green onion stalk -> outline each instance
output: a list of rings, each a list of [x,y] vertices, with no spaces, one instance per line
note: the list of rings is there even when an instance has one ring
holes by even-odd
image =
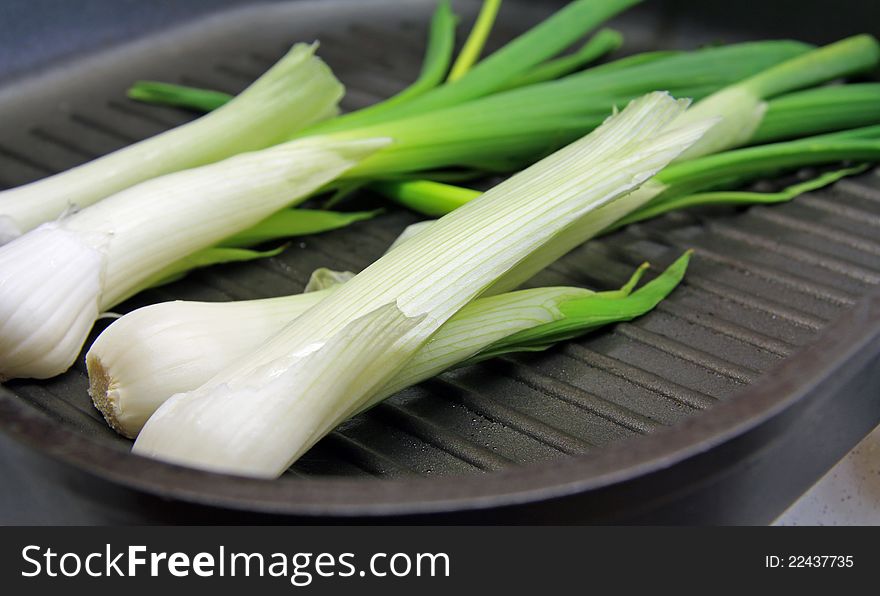
[[[686,113],[684,120],[713,115],[722,117],[721,124],[656,178],[641,194],[644,205],[634,205],[633,213],[623,214],[622,223],[641,220],[675,208],[731,201],[731,195],[706,194],[690,195],[714,185],[722,185],[727,189],[756,177],[795,167],[848,159],[874,161],[871,142],[860,142],[851,136],[866,136],[864,131],[847,135],[814,136],[800,145],[782,144],[741,152],[722,153],[704,162],[700,156],[743,143],[760,143],[880,122],[880,85],[872,83],[841,85],[795,92],[767,101],[765,97],[874,67],[880,57],[877,41],[868,36],[857,36],[800,55],[770,67],[712,94]],[[374,189],[404,205],[429,216],[439,216],[479,195],[478,191],[430,181],[398,179],[373,183]],[[774,200],[792,196],[793,191],[829,184],[835,176],[822,176],[810,187],[799,185],[775,195]],[[755,193],[737,195],[736,202],[742,204],[750,198],[763,203],[768,198]],[[579,79],[602,79],[601,68],[578,75]],[[731,100],[748,94],[750,101],[738,102]],[[647,64],[664,64],[660,58]],[[845,169],[841,175],[851,174],[853,170]]]
[[[625,66],[611,67],[614,63],[557,80],[512,89],[428,113],[314,136],[343,141],[380,136],[393,138],[395,143],[350,170],[332,184],[340,188],[350,183],[357,187],[375,180],[415,175],[421,172],[457,167],[505,173],[515,171],[579,137],[602,123],[613,108],[666,82],[666,87],[674,96],[703,97],[720,88],[810,50],[809,46],[796,42],[772,41],[739,44],[684,53],[660,53],[647,60],[621,59]],[[310,231],[295,223],[299,208],[283,218],[290,226],[279,226],[276,216],[256,226],[248,235],[267,242]],[[185,260],[204,265],[226,262],[228,256],[239,260],[262,257],[267,253],[248,249],[250,243],[236,243],[234,239],[223,243],[226,249],[237,248],[241,251],[212,250]],[[175,273],[188,270],[184,262],[175,265]],[[433,209],[423,212],[436,216],[446,212]],[[357,218],[369,218],[371,213],[358,213]]]
[[[241,153],[267,148],[283,141],[298,129],[335,115],[344,89],[324,63],[314,55],[316,47],[298,43],[273,67],[233,100],[203,117],[66,171],[25,185],[0,192],[0,246],[43,223],[88,206],[135,185],[160,176],[213,163]]]
[[[346,174],[345,178],[361,182],[415,174],[421,171],[460,166],[500,172],[513,171],[573,140],[600,124],[614,107],[665,82],[672,95],[699,98],[742,78],[809,50],[809,46],[795,42],[773,41],[740,44],[685,53],[663,53],[646,60],[621,59],[626,65],[619,68],[596,67],[597,72],[588,71],[561,79],[510,90],[428,114],[332,133],[333,138],[356,138],[378,134],[395,138],[395,144]]]
[[[746,192],[731,190],[759,179],[781,174],[802,167],[832,165],[841,162],[880,162],[880,124],[794,140],[732,150],[672,164],[658,174],[653,181],[654,194],[645,204],[623,216],[604,231],[610,231],[631,223],[652,218],[677,209],[723,205],[746,205],[784,202],[806,192],[824,187],[846,176],[857,174],[866,170],[863,165],[840,168],[774,193]],[[429,180],[392,180],[372,184],[372,188],[404,206],[430,216],[441,216],[480,196],[481,191]]]
[[[433,339],[451,319],[528,261],[556,242],[563,231],[594,218],[602,207],[610,206],[635,189],[702,136],[714,121],[676,125],[687,103],[657,92],[634,102],[590,134],[513,177],[393,249],[279,331],[255,351],[195,389],[171,397],[156,410],[141,430],[133,449],[139,455],[199,468],[256,477],[274,477],[337,424],[398,388],[394,380]],[[565,315],[551,303],[522,320],[529,330],[542,309],[552,323]],[[455,363],[442,361],[449,351],[444,350],[433,360],[442,370]],[[448,346],[458,359],[464,356],[452,341]],[[542,268],[551,262],[539,257]],[[499,340],[511,335],[507,329]]]
[[[767,100],[789,92],[813,86],[841,77],[864,72],[876,67],[880,58],[880,45],[871,35],[858,35],[837,42],[778,64],[723,89],[698,103],[684,118],[697,120],[718,115],[723,119],[709,134],[678,159],[684,160],[716,152],[748,143],[761,124],[767,109]]]
[[[91,346],[86,358],[92,399],[111,427],[126,437],[135,438],[151,415],[172,395],[195,389],[261,346],[280,328],[312,308],[352,276],[316,270],[305,293],[272,299],[214,303],[175,301],[153,305],[133,311],[112,323]],[[639,267],[628,282],[618,290],[595,292],[584,288],[558,287],[522,290],[479,299],[455,315],[378,396],[363,409],[402,388],[435,375],[448,368],[466,366],[501,354],[546,349],[558,342],[580,336],[614,323],[631,320],[651,310],[674,290],[685,273],[690,253],[685,254],[653,280],[636,289],[648,266]],[[321,276],[331,279],[315,283]]]

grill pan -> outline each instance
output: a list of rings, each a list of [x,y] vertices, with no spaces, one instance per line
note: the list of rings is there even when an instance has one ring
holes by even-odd
[[[105,522],[164,521],[270,521],[764,523],[772,519],[880,421],[880,176],[873,171],[778,206],[677,213],[628,228],[579,248],[536,278],[532,285],[581,285],[601,290],[619,286],[644,259],[660,270],[687,248],[697,249],[684,283],[651,314],[539,354],[516,355],[457,370],[402,392],[330,434],[276,481],[261,481],[188,470],[130,455],[130,443],[109,430],[88,399],[83,358],[69,373],[47,382],[15,381],[0,388],[0,469],[5,470],[4,521]],[[432,1],[186,2],[119,3],[97,0],[67,4],[14,0],[0,8],[0,128],[0,189],[61,171],[193,118],[187,111],[138,104],[124,98],[131,81],[151,78],[238,92],[297,41],[321,40],[320,54],[348,87],[344,109],[366,106],[404,87],[418,72]],[[613,22],[625,34],[627,52],[771,37],[794,37],[821,44],[879,23],[870,3],[838,2],[832,23],[820,3],[768,2],[747,10],[725,3],[648,2]],[[377,258],[415,215],[394,208],[377,219],[324,235],[302,238],[272,260],[200,270],[179,283],[144,293],[116,309],[120,313],[156,301],[249,299],[299,292],[315,267],[358,270]],[[507,2],[489,47],[499,45],[555,9],[555,3]],[[470,18],[477,3],[461,1],[455,9]],[[366,194],[355,201],[368,205],[377,201]]]

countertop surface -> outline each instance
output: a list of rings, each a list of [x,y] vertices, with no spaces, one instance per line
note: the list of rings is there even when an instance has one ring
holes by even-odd
[[[880,525],[880,426],[860,443],[842,460],[816,483],[812,488],[786,510],[776,521],[776,525]]]

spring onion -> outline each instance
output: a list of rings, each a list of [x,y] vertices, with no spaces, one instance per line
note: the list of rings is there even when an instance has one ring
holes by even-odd
[[[182,258],[211,246],[264,220],[269,215],[315,191],[388,142],[384,139],[341,142],[315,138],[290,142],[256,152],[242,154],[217,163],[156,178],[130,188],[60,221],[44,224],[0,248],[0,378],[28,377],[47,378],[65,371],[75,359],[99,313],[140,290],[179,273],[174,264]]]
[[[870,126],[880,122],[880,84],[862,83],[819,88],[796,92],[767,101],[768,110],[749,142],[760,143],[780,138],[801,137],[830,130],[848,129],[852,126],[862,126],[857,130],[846,130],[833,136],[817,136],[800,139],[815,145],[805,152],[801,152],[804,145],[775,144],[772,149],[759,149],[758,156],[767,151],[788,156],[785,168],[833,162],[833,157],[822,157],[821,147],[833,139],[870,139],[875,137]],[[737,186],[737,180],[724,180],[730,174],[724,165],[731,158],[741,165],[739,183],[774,173],[774,168],[765,166],[760,158],[733,152],[726,158],[705,162],[698,159],[690,174],[676,181],[680,188],[665,193],[665,198],[689,196],[684,202],[665,202],[662,207],[655,202],[623,221],[636,221],[668,211],[678,205],[714,204],[717,195],[700,194],[692,199],[689,194],[706,189],[714,178],[726,188]],[[431,217],[438,217],[479,196],[479,191],[430,180],[408,179],[392,179],[370,183],[370,188],[408,208]],[[870,159],[864,144],[844,144],[838,159]],[[663,176],[675,176],[679,166],[673,165],[671,174],[660,174],[656,190],[667,191]],[[762,194],[740,195],[742,202],[751,196],[757,202],[764,202]],[[727,117],[735,122],[737,107]],[[700,180],[694,178],[701,169]],[[749,126],[748,115],[744,126]]]
[[[588,136],[521,172],[398,246],[278,332],[258,350],[193,391],[172,396],[148,419],[133,448],[136,453],[190,466],[260,477],[276,477],[295,459],[342,420],[369,404],[443,324],[500,278],[515,270],[519,263],[574,224],[589,218],[594,211],[636,188],[694,142],[715,122],[702,122],[679,128],[672,124],[688,104],[657,92],[634,102]]]
[[[777,65],[717,92],[699,102],[684,116],[685,120],[721,116],[722,122],[697,144],[689,149],[680,159],[690,159],[747,143],[758,129],[767,109],[766,99],[840,77],[864,71],[876,66],[880,60],[880,44],[870,35],[859,35],[831,44]]]
[[[703,205],[761,203],[788,200],[803,192],[829,184],[839,177],[857,172],[857,168],[824,175],[813,181],[772,194],[754,193],[705,192],[719,187],[727,189],[789,169],[805,166],[831,164],[842,160],[865,161],[880,161],[880,126],[876,125],[784,142],[728,151],[670,165],[630,195],[597,210],[593,217],[562,232],[556,240],[525,259],[514,273],[496,281],[489,292],[504,292],[516,287],[542,269],[541,262],[554,260],[590,238],[604,232],[676,209]],[[457,208],[481,195],[479,191],[433,182],[407,180],[374,185],[377,189],[401,203],[427,213],[443,213],[446,208]]]
[[[81,209],[124,189],[158,176],[215,162],[236,154],[268,147],[281,141],[299,129],[334,115],[344,89],[323,62],[314,55],[316,47],[298,43],[274,66],[231,102],[201,118],[59,174],[16,188],[0,192],[0,235],[7,240],[74,209]],[[142,207],[149,210],[149,200]]]
[[[393,98],[344,118],[355,118],[341,125],[334,119],[334,127],[349,130],[360,121],[398,119],[380,136],[394,136],[397,141],[393,154],[368,168],[351,174],[356,180],[336,182],[337,196],[363,183],[357,178],[389,175],[462,164],[509,171],[518,168],[580,136],[598,124],[612,106],[655,88],[656,80],[684,72],[692,73],[690,82],[667,86],[673,93],[698,97],[715,89],[721,82],[725,84],[804,51],[807,46],[790,42],[766,42],[698,52],[677,60],[665,53],[651,58],[656,64],[655,78],[648,77],[637,68],[649,64],[643,60],[626,59],[601,68],[602,77],[582,77],[563,86],[529,85],[525,95],[502,94],[501,104],[460,104],[461,110],[441,111],[416,120],[400,119],[397,108],[431,92],[445,74],[451,56],[455,18],[446,2],[441,2],[434,17],[423,71],[417,82]],[[594,26],[605,15],[621,9],[622,3],[616,0],[598,8],[579,1],[567,8],[567,14],[586,18],[576,27],[558,14],[498,51],[485,61],[504,71],[499,74],[481,62],[474,69],[495,80],[491,87],[503,86],[504,73],[525,72],[515,62],[529,51],[545,58],[559,49],[558,35],[573,36]],[[474,72],[470,72],[454,84],[458,90],[441,103],[445,105],[482,93],[482,83],[472,83]],[[248,253],[212,250],[210,259],[200,254],[191,261],[205,264],[246,258]],[[0,236],[8,240],[19,234],[18,224],[0,211]],[[517,108],[510,119],[489,118],[483,122],[481,114],[502,115],[495,109],[507,109],[513,103]],[[349,138],[376,137],[377,130],[362,127]],[[43,211],[32,218],[32,225],[59,215]],[[600,33],[596,39],[606,45],[613,34]],[[596,94],[591,104],[585,105],[578,99]],[[701,89],[692,89],[692,80],[700,80]],[[27,209],[38,207],[40,202],[29,202]],[[553,60],[536,68],[552,66]],[[561,103],[564,94],[572,99]],[[436,137],[439,128],[443,137]]]
[[[130,438],[135,438],[151,414],[172,394],[193,390],[262,345],[273,333],[327,297],[331,288],[350,279],[351,275],[322,270],[314,273],[310,285],[322,287],[320,291],[273,299],[220,303],[170,302],[141,308],[118,319],[103,332],[90,349],[86,359],[90,380],[90,395],[112,428]],[[400,388],[419,382],[453,366],[468,364],[502,353],[546,348],[558,341],[578,336],[610,323],[629,320],[646,313],[671,292],[683,276],[689,258],[686,254],[655,280],[632,292],[645,270],[641,267],[620,291],[595,292],[579,288],[542,288],[519,291],[474,301],[453,316],[376,398],[376,402]]]
[[[671,165],[657,176],[657,180],[668,188],[656,199],[661,200],[670,196],[690,194],[720,187],[728,188],[732,185],[738,185],[794,168],[830,164],[841,161],[880,161],[880,126],[871,126],[853,130],[808,137],[796,140],[732,150]]]

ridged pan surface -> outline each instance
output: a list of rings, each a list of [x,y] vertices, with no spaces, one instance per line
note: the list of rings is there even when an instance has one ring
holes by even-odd
[[[538,354],[514,355],[448,373],[402,392],[331,433],[275,482],[247,481],[185,471],[128,455],[130,443],[110,430],[89,400],[83,358],[67,374],[46,382],[16,381],[5,386],[16,405],[27,404],[25,424],[37,429],[50,420],[49,451],[133,487],[193,501],[292,513],[410,511],[482,506],[500,495],[493,489],[480,489],[481,479],[506,478],[515,488],[518,475],[547,469],[547,485],[532,484],[527,495],[510,490],[510,501],[551,494],[566,481],[553,476],[554,466],[571,459],[601,459],[608,448],[625,444],[649,452],[653,434],[712,411],[720,403],[747,395],[751,385],[815,340],[823,329],[874,289],[880,279],[880,178],[869,172],[782,205],[673,214],[627,229],[579,248],[533,280],[532,285],[579,285],[597,289],[617,288],[643,260],[661,269],[690,247],[697,251],[683,284],[651,314]],[[126,99],[124,90],[136,79],[157,79],[237,92],[258,76],[295,41],[321,40],[320,53],[348,88],[343,108],[352,109],[372,103],[404,87],[418,72],[431,2],[322,3],[303,2],[233,10],[130,45],[95,54],[39,76],[20,79],[0,89],[0,187],[12,187],[69,168],[194,118],[187,111],[143,105]],[[380,256],[397,234],[417,216],[391,207],[384,216],[336,232],[295,240],[287,250],[272,259],[199,271],[178,283],[145,293],[115,309],[122,313],[146,304],[173,299],[227,301],[301,292],[311,270],[321,266],[358,271]],[[670,46],[691,47],[710,39],[734,40],[748,35],[672,34],[649,11],[618,20],[631,51]],[[538,19],[548,9],[511,4],[492,41],[496,46]],[[356,201],[370,205],[378,199],[365,195]]]

